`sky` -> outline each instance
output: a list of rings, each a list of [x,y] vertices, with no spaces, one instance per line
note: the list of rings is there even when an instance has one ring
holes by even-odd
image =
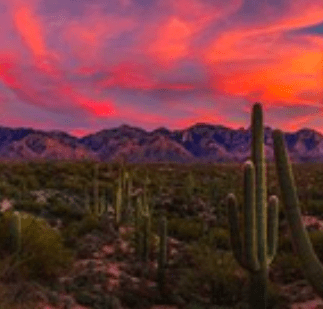
[[[61,130],[77,137],[126,124],[150,131],[162,127],[172,130],[184,129],[197,123],[221,125],[235,129],[250,126],[251,110],[254,103],[259,102],[263,104],[265,125],[291,132],[304,128],[311,128],[323,134],[323,0],[69,0],[0,0],[0,126],[13,127],[29,127],[46,131]]]

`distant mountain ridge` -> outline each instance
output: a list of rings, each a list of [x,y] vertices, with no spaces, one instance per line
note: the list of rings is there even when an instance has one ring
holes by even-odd
[[[104,161],[114,161],[124,157],[127,161],[136,163],[169,161],[186,163],[229,162],[244,162],[251,154],[251,133],[250,128],[246,129],[242,128],[235,130],[219,125],[214,125],[203,123],[197,123],[189,128],[171,131],[166,128],[158,128],[150,133],[140,128],[123,125],[116,128],[102,130],[95,133],[78,138],[61,131],[45,131],[28,128],[15,128],[0,127],[0,160],[81,160],[86,159]],[[323,162],[323,135],[311,129],[302,129],[293,133],[285,132],[285,140],[291,160],[295,162]],[[264,136],[266,159],[272,161],[274,156],[272,135],[273,129],[266,127]]]

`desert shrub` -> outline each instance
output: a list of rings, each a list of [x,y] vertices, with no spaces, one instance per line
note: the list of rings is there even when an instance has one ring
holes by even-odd
[[[235,308],[243,308],[248,301],[249,295],[249,274],[243,270],[235,259],[230,251],[218,250],[213,250],[206,245],[202,244],[197,244],[190,246],[189,252],[193,257],[197,268],[185,270],[183,273],[180,284],[183,295],[202,293],[206,296],[202,288],[207,282],[208,288],[206,291],[213,305]],[[278,287],[273,283],[269,281],[268,286],[268,308],[277,308],[286,301],[280,293]]]
[[[189,220],[184,218],[172,218],[168,220],[168,231],[169,235],[186,241],[195,240],[199,239],[202,235],[202,224],[201,222],[197,222],[193,220]]]
[[[26,199],[22,200],[15,201],[14,208],[20,211],[24,211],[29,212],[36,214],[40,214],[43,208],[44,208],[44,204],[42,203],[37,202],[36,199]]]
[[[20,273],[27,277],[36,278],[50,278],[56,275],[61,270],[68,266],[72,262],[73,258],[72,252],[64,247],[62,237],[58,231],[50,227],[47,221],[36,217],[30,214],[22,212],[21,215],[21,243],[22,249],[19,258],[20,263],[18,268]],[[12,254],[12,249],[10,243],[10,230],[9,228],[13,213],[8,211],[4,214],[0,228],[0,234],[2,249]]]
[[[84,235],[89,233],[95,229],[98,229],[99,221],[99,219],[93,215],[89,214],[83,217],[80,221],[74,221],[70,222],[67,226],[63,228],[62,233],[67,245],[73,247],[73,243],[75,244],[74,240],[77,238],[84,236]]]
[[[55,215],[60,216],[71,218],[81,219],[84,216],[85,212],[80,209],[75,207],[66,201],[65,201],[61,198],[57,196],[53,196],[48,199],[48,202],[50,206],[50,212]]]
[[[323,231],[319,230],[315,230],[317,231],[313,231],[309,232],[309,236],[315,252],[320,260],[323,261]]]
[[[277,272],[280,279],[278,280],[283,281],[284,284],[288,284],[295,281],[296,280],[303,279],[303,276],[301,268],[301,263],[297,255],[295,255],[292,253],[288,253],[282,252],[276,256],[271,266],[271,270],[277,274]]]
[[[220,227],[215,227],[210,230],[209,235],[205,236],[208,238],[209,236],[210,243],[212,247],[220,249],[229,250],[230,250],[230,235],[228,230]]]
[[[227,252],[222,250],[213,250],[206,245],[200,244],[195,244],[190,246],[189,253],[193,258],[196,265],[196,269],[190,270],[186,270],[181,280],[182,288],[186,289],[186,293],[191,293],[196,294],[206,282],[208,286],[208,294],[214,304],[219,305],[231,306],[244,299],[245,291],[243,282],[245,279],[239,277],[235,272],[238,268],[238,264],[234,259],[231,252]]]
[[[319,217],[323,216],[323,201],[321,200],[310,200],[307,205],[306,210],[309,214],[315,216],[319,216]]]

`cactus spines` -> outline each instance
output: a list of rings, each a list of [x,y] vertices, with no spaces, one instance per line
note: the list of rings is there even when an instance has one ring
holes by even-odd
[[[278,230],[278,199],[274,196],[270,197],[268,205],[268,224],[267,222],[265,169],[264,148],[264,136],[262,110],[260,104],[256,103],[253,108],[252,121],[252,161],[247,161],[244,166],[244,247],[242,244],[241,236],[239,232],[239,223],[236,197],[230,193],[227,198],[229,217],[231,242],[234,255],[241,266],[250,272],[250,306],[252,309],[261,308],[266,308],[267,298],[268,274],[268,266],[272,261],[277,250]],[[268,243],[268,253],[267,250],[267,241]],[[267,232],[267,223],[269,227]]]
[[[167,219],[165,215],[163,215],[160,222],[160,238],[159,249],[158,270],[158,284],[160,293],[162,294],[164,293],[165,277],[165,272],[167,260]]]
[[[291,166],[284,143],[283,134],[280,130],[274,130],[273,134],[275,159],[276,163],[276,167],[279,183],[282,199],[290,229],[293,246],[299,257],[302,267],[305,276],[319,296],[323,299],[323,267],[315,253],[308,234],[301,220],[301,213]]]

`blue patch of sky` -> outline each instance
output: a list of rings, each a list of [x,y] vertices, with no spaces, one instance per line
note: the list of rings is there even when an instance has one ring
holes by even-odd
[[[118,36],[118,37],[107,40],[107,45],[111,48],[112,45],[113,47],[113,49],[121,49],[133,46],[136,42],[136,37],[134,36],[133,31],[127,31],[122,33]]]
[[[3,4],[2,4],[0,2],[0,14],[8,13],[7,12],[7,8],[8,10],[7,5]]]
[[[178,64],[172,69],[165,71],[156,72],[155,76],[162,82],[173,83],[202,84],[207,82],[207,73],[202,65],[197,62],[187,61],[188,60],[183,60],[178,62]]]
[[[38,12],[39,12],[46,15],[51,15],[55,13],[57,13],[61,11],[65,11],[71,16],[78,16],[83,14],[85,10],[86,6],[84,4],[88,2],[87,0],[77,0],[79,1],[71,0],[63,0],[58,1],[44,0],[39,4],[38,8]]]
[[[259,22],[265,22],[272,19],[273,17],[276,18],[283,15],[286,10],[288,10],[288,5],[289,7],[288,1],[282,0],[248,0],[243,2],[243,4],[239,10],[234,14],[234,18],[236,18],[239,23],[246,24],[250,24],[254,23],[259,24]],[[274,17],[272,14],[268,14],[268,12],[263,11],[268,7],[274,10],[275,14]]]
[[[323,36],[323,22],[316,25],[300,29],[293,31],[297,33],[312,34],[322,34]]]

